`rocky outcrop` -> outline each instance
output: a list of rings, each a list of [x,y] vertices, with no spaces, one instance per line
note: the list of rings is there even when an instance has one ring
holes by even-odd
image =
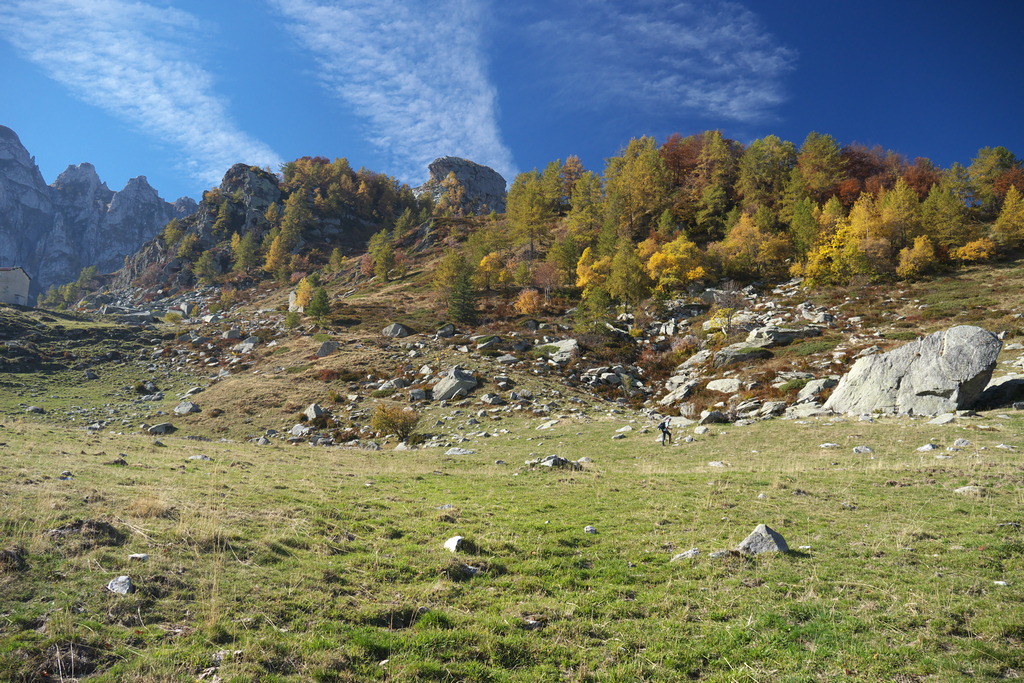
[[[860,358],[841,381],[823,408],[837,413],[856,414],[877,412],[916,415],[937,415],[971,407],[987,386],[1003,344],[993,333],[974,326],[958,326],[942,332],[938,332],[889,352]]]
[[[11,129],[0,126],[0,265],[22,266],[32,278],[32,294],[37,294],[49,287],[75,280],[83,268],[95,265],[100,272],[109,272],[120,268],[126,255],[132,253],[161,230],[172,218],[185,216],[195,210],[196,203],[185,197],[172,204],[163,201],[142,175],[131,179],[120,192],[111,191],[100,179],[94,167],[87,163],[69,166],[50,186],[45,183],[34,160]]]
[[[506,179],[491,168],[462,158],[445,156],[437,159],[429,165],[430,179],[414,191],[416,195],[430,194],[437,203],[450,188],[444,182],[451,173],[465,191],[460,202],[464,211],[471,214],[485,214],[491,211],[501,213],[505,212],[506,186]]]

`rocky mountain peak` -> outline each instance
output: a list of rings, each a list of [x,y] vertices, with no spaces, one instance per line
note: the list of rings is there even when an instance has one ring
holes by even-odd
[[[32,279],[32,294],[37,294],[51,286],[73,281],[84,267],[96,266],[104,273],[120,268],[125,257],[159,232],[170,219],[195,209],[195,201],[183,199],[173,205],[163,201],[143,176],[132,178],[120,192],[112,192],[100,178],[95,167],[89,163],[68,166],[50,186],[46,184],[34,160],[11,129],[0,125],[0,265],[23,266]]]
[[[100,178],[94,166],[90,163],[84,163],[77,165],[69,165],[65,171],[61,173],[51,185],[66,200],[74,202],[84,199],[88,201],[97,200],[105,204],[109,202],[114,194]]]
[[[447,190],[443,182],[452,173],[465,190],[463,207],[468,213],[479,214],[488,213],[493,210],[500,213],[505,211],[506,181],[504,177],[489,167],[458,157],[446,156],[434,160],[428,167],[430,177],[427,182],[414,190],[418,196],[427,193],[431,194],[437,203]]]

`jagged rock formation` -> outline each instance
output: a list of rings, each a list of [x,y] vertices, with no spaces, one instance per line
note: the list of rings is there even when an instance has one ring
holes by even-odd
[[[173,204],[163,201],[143,176],[132,178],[120,192],[111,191],[100,179],[94,167],[87,163],[69,166],[50,186],[46,184],[34,160],[11,129],[0,126],[0,265],[23,267],[32,278],[32,295],[37,294],[49,287],[75,280],[83,268],[96,265],[100,272],[110,272],[122,266],[125,257],[162,229],[170,219],[190,214],[197,207],[193,200],[184,197]]]
[[[840,413],[855,414],[876,412],[917,415],[937,415],[971,407],[987,386],[1003,344],[993,333],[974,326],[957,326],[945,331],[935,333],[886,353],[867,356],[858,360],[849,373],[843,378],[823,408]]]
[[[207,192],[196,210],[182,222],[185,230],[197,238],[196,251],[209,250],[232,233],[245,234],[253,231],[261,238],[267,227],[265,215],[269,205],[282,202],[282,194],[277,176],[259,168],[240,163],[228,169],[215,193]],[[127,289],[134,283],[149,286],[170,283],[179,287],[189,287],[195,280],[187,270],[183,270],[184,264],[163,242],[158,236],[142,245],[139,250],[124,259],[123,268],[117,272],[113,285],[115,289]],[[228,208],[228,225],[218,234],[216,226],[222,204]],[[229,254],[221,252],[217,256],[224,271],[228,269]]]
[[[413,190],[419,196],[426,193],[432,194],[435,203],[439,201],[449,189],[444,182],[451,172],[465,191],[460,203],[464,211],[471,214],[484,214],[494,211],[500,213],[505,212],[506,186],[506,179],[491,168],[462,158],[446,156],[437,159],[428,166],[430,177],[427,182]]]

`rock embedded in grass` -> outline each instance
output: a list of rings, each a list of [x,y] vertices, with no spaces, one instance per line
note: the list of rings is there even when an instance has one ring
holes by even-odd
[[[180,403],[174,408],[174,412],[179,415],[187,415],[193,413],[198,413],[202,411],[199,405],[190,401],[185,401]]]
[[[789,547],[782,535],[764,524],[759,524],[737,547],[737,551],[749,555],[755,555],[767,552],[774,552],[789,553]]]
[[[453,553],[457,552],[463,547],[465,539],[461,536],[453,536],[445,541],[444,548]]]
[[[124,595],[134,592],[135,589],[131,577],[123,575],[111,580],[106,586],[107,589],[115,594]]]
[[[700,553],[698,548],[695,547],[688,550],[678,554],[674,556],[670,559],[670,562],[676,562],[685,559],[689,559],[696,558]]]

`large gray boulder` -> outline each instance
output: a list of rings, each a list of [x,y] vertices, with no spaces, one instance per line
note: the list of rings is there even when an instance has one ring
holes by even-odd
[[[494,211],[500,213],[505,212],[506,188],[506,179],[491,168],[462,158],[448,156],[435,159],[428,167],[430,177],[426,183],[414,189],[416,195],[430,194],[437,203],[448,190],[445,181],[451,173],[464,189],[461,202],[464,212],[475,214],[484,214]]]
[[[477,380],[471,373],[458,366],[454,366],[443,374],[441,378],[433,387],[432,392],[434,400],[448,400],[459,397],[464,397],[477,386]]]
[[[769,348],[787,345],[800,339],[821,336],[821,329],[813,327],[794,329],[768,326],[755,329],[749,333],[745,343],[747,347],[758,347]]]
[[[384,336],[396,338],[402,338],[407,337],[414,333],[412,329],[400,323],[392,323],[383,329],[381,333]]]
[[[971,407],[987,386],[1003,344],[993,333],[974,326],[958,326],[942,332],[938,332],[889,352],[861,358],[841,380],[824,408],[838,413],[859,414],[876,412],[911,415],[937,415]]]

